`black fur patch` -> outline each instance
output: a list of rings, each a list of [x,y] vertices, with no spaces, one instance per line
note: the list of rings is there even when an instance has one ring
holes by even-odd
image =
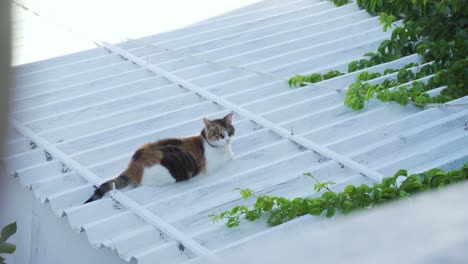
[[[163,150],[163,158],[160,164],[168,169],[171,174],[177,182],[187,180],[201,172],[201,169],[192,155],[182,150],[175,146],[166,146]]]
[[[178,139],[165,139],[160,141],[159,141],[157,145],[162,147],[169,146],[177,146],[182,144],[182,140]]]
[[[126,175],[122,175],[120,176],[115,180],[121,180],[123,185],[126,186],[127,186],[130,180],[130,178]]]
[[[203,129],[202,129],[200,133],[203,138],[206,139],[207,139],[206,136],[206,132],[205,128]]]
[[[144,150],[140,149],[136,151],[132,157],[132,160],[135,161],[139,159],[143,153],[143,151]]]
[[[94,193],[88,200],[84,202],[85,204],[99,199],[103,197],[105,193],[109,191],[111,189],[110,184],[110,182],[104,182],[100,187],[96,189]]]
[[[126,175],[122,175],[112,180],[106,182],[100,185],[100,187],[96,189],[94,193],[85,203],[88,203],[102,198],[108,191],[112,190],[114,183],[116,188],[119,189],[124,187],[127,186],[130,181],[130,178]]]

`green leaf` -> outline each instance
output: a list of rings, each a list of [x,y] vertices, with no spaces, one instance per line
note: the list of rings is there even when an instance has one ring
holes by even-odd
[[[318,192],[320,192],[323,188],[328,189],[330,185],[334,185],[336,183],[329,181],[322,183],[319,182],[314,185],[314,190]]]
[[[296,210],[292,209],[294,210],[290,210],[288,213],[288,220],[291,220],[297,217],[297,215],[298,215]]]
[[[352,202],[348,201],[344,201],[342,205],[342,209],[344,214],[351,212],[354,208],[354,204]]]
[[[422,186],[422,184],[419,180],[419,176],[417,175],[412,175],[402,182],[399,188],[399,189],[409,193],[411,193],[419,191]]]
[[[335,198],[336,198],[337,194],[334,192],[329,191],[327,192],[326,192],[322,194],[322,198],[327,199],[325,200],[329,200]]]
[[[364,106],[364,96],[360,93],[359,89],[361,88],[362,84],[353,84],[349,87],[347,95],[344,101],[345,105],[349,106],[354,110],[359,110],[363,108]]]
[[[275,210],[275,211],[272,212],[270,216],[267,220],[267,223],[270,225],[275,226],[283,223],[283,222],[287,221],[286,217],[282,215],[280,211]]]
[[[401,169],[397,171],[394,175],[395,178],[399,178],[397,177],[402,176],[407,177],[408,175],[407,170]]]
[[[240,206],[236,206],[232,208],[230,212],[231,215],[236,215],[239,210],[240,210]]]
[[[245,214],[246,219],[250,221],[253,221],[259,218],[261,214],[261,212],[257,210],[253,210],[251,211],[247,211]]]
[[[211,214],[207,216],[211,218],[212,218],[212,222],[215,223],[216,223],[222,219],[223,218],[219,215]]]
[[[375,92],[372,90],[368,90],[366,93],[365,97],[368,101],[373,98]]]
[[[440,176],[444,176],[446,175],[445,171],[441,170],[437,168],[433,168],[426,172],[426,175],[429,177]]]
[[[384,188],[383,190],[382,188],[381,195],[382,197],[390,200],[395,199],[397,197],[396,192],[397,194],[397,190],[393,188]]]
[[[265,201],[262,197],[258,197],[257,200],[254,205],[254,209],[255,209],[259,210],[264,208],[265,206]]]
[[[328,207],[327,210],[326,217],[329,218],[333,217],[335,214],[335,208],[333,207]]]
[[[354,71],[358,70],[358,62],[356,61],[351,61],[353,62],[349,63],[348,68],[348,73],[354,72]]]
[[[244,189],[237,188],[234,190],[239,190],[240,193],[243,198],[243,199],[247,199],[252,196],[254,192],[253,190],[248,188]]]
[[[265,211],[269,211],[273,208],[274,204],[273,200],[270,198],[272,197],[264,196],[263,197],[264,204],[263,209]]]
[[[323,75],[323,79],[330,79],[344,74],[337,70],[332,70]]]
[[[299,83],[299,86],[303,86],[305,84],[303,84],[305,77],[301,75],[297,75],[296,77],[296,81],[297,79]]]
[[[0,244],[0,253],[12,254],[14,253],[16,249],[16,245],[6,242]]]
[[[356,188],[354,185],[349,185],[345,187],[344,192],[349,195],[354,193],[354,192]]]
[[[14,223],[9,224],[2,229],[1,233],[0,242],[3,242],[7,240],[14,234],[17,232],[17,226],[16,222],[12,222]]]
[[[309,77],[308,75],[309,79],[309,82],[314,83],[322,81],[323,79],[322,75],[317,73],[315,73],[311,74]]]
[[[403,190],[402,189],[399,193],[399,196],[402,198],[406,197],[410,195],[410,193]]]
[[[309,214],[319,216],[317,215],[321,215],[321,213],[322,213],[324,209],[323,207],[318,207],[314,206],[309,209]]]
[[[240,221],[238,217],[231,217],[233,218],[229,218],[226,224],[229,227],[234,227],[239,225],[240,223]]]
[[[394,177],[386,177],[382,179],[382,185],[385,187],[389,187],[396,184],[396,179],[398,178]]]
[[[442,186],[446,184],[444,184],[445,177],[442,175],[436,175],[432,177],[431,176],[429,183],[430,187],[433,188],[437,188]]]
[[[385,13],[381,13],[379,23],[382,24],[383,24],[383,31],[386,32],[388,28],[391,28],[393,22],[395,21],[396,17],[392,15],[389,15]]]
[[[363,184],[362,184],[357,188],[357,192],[363,194],[372,192],[372,188],[367,185]]]

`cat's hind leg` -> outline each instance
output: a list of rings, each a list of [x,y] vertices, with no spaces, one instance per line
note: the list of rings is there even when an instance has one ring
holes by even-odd
[[[147,185],[160,186],[175,183],[176,181],[167,168],[159,164],[157,164],[150,167],[145,167],[143,171],[143,175],[141,180],[141,184],[143,185]]]

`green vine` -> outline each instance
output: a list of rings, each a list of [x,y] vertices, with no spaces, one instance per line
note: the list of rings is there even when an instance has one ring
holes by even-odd
[[[6,241],[11,237],[11,236],[15,234],[17,230],[17,226],[16,222],[15,222],[6,226],[1,230],[0,235],[0,253],[5,254],[13,254],[16,250],[16,245],[12,244]],[[5,258],[1,256],[0,257],[0,264],[5,264]]]
[[[384,75],[398,71],[398,80],[380,84],[370,84],[365,81],[378,77],[380,73],[367,73],[370,79],[362,78],[363,72],[356,78],[356,82],[349,85],[345,104],[355,110],[362,109],[367,101],[375,97],[384,102],[395,102],[405,106],[410,102],[420,106],[430,103],[444,103],[468,95],[468,59],[467,55],[468,45],[468,7],[467,0],[357,0],[358,5],[374,15],[380,14],[380,21],[385,31],[394,26],[394,20],[402,20],[402,25],[394,28],[390,39],[382,42],[377,51],[364,54],[365,58],[349,63],[348,68],[348,73],[353,72],[398,59],[402,57],[417,53],[422,57],[424,66],[410,72],[408,65],[400,69],[388,69],[384,71]],[[307,76],[297,75],[290,78],[289,85],[293,87],[326,80],[321,74],[315,73]],[[439,95],[431,96],[426,92],[439,87],[444,87]],[[400,85],[430,75],[434,75],[426,82],[413,82],[407,85]]]
[[[329,0],[332,2],[337,6],[341,6],[349,3],[351,1],[349,0]]]
[[[308,82],[309,83],[314,83],[333,78],[344,74],[337,70],[332,70],[324,74],[314,73],[310,75],[297,75],[294,77],[290,78],[288,82],[289,86],[306,86]]]
[[[346,186],[342,192],[333,192],[330,187],[335,182],[327,182],[321,183],[310,173],[303,174],[315,180],[314,190],[317,192],[325,191],[318,197],[299,197],[292,199],[283,197],[264,195],[256,196],[253,190],[249,189],[238,189],[243,199],[256,198],[256,201],[251,209],[244,205],[235,206],[230,210],[222,212],[219,214],[211,214],[210,216],[214,222],[225,220],[228,227],[239,226],[242,217],[250,221],[258,220],[261,216],[266,215],[268,224],[275,226],[307,214],[318,216],[324,214],[329,218],[334,216],[337,211],[344,214],[361,209],[368,209],[380,204],[404,198],[420,192],[435,189],[457,182],[468,179],[468,163],[465,163],[463,167],[458,170],[453,170],[447,173],[439,169],[435,168],[422,173],[408,175],[406,170],[399,170],[394,176],[384,178],[380,183],[370,186],[363,184],[359,186],[351,185]]]

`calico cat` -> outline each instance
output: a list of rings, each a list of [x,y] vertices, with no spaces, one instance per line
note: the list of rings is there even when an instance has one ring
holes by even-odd
[[[232,124],[232,112],[226,116],[220,119],[209,120],[203,117],[204,125],[200,135],[186,138],[175,138],[165,139],[143,145],[134,154],[126,170],[124,171],[116,178],[103,183],[85,203],[91,202],[99,199],[114,187],[119,190],[131,184],[154,185],[162,185],[170,183],[184,181],[201,174],[210,174],[216,171],[233,158],[233,154],[230,142],[235,130]]]

